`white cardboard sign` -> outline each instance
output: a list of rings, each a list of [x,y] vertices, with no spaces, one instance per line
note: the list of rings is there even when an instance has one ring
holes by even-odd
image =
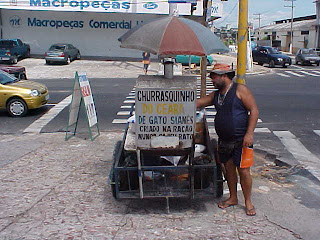
[[[81,94],[83,98],[87,115],[89,123],[89,127],[91,127],[97,124],[97,117],[96,113],[95,106],[89,81],[86,74],[84,73],[80,73],[79,76],[79,81]]]
[[[195,111],[196,91],[183,89],[179,90],[161,89],[154,89],[136,88],[136,106],[135,110],[136,120],[136,144],[138,148],[143,148],[147,149],[151,147],[151,139],[160,136],[172,136],[179,137],[179,140],[183,148],[191,147],[193,138],[195,122]]]

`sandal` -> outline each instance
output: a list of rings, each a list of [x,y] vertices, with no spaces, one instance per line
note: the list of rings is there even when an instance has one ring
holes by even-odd
[[[251,209],[245,208],[246,215],[251,216],[255,216],[256,215],[256,211],[254,205]]]

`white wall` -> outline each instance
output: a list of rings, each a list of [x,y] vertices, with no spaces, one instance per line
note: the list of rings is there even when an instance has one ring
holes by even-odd
[[[158,18],[158,15],[146,14],[104,13],[76,12],[39,11],[15,10],[9,10],[1,9],[3,25],[2,28],[3,38],[20,38],[25,42],[30,44],[31,48],[31,54],[42,54],[54,43],[70,43],[79,48],[82,56],[122,57],[136,57],[141,58],[141,51],[120,48],[120,43],[117,39],[129,29],[113,28],[93,28],[89,26],[90,20],[101,22],[99,21],[127,22],[128,27],[130,22],[132,28],[140,21]],[[60,28],[46,26],[28,26],[28,18],[32,20],[35,18],[42,21],[47,20],[78,21],[83,21],[83,28],[58,27]],[[18,19],[19,21],[13,20]]]

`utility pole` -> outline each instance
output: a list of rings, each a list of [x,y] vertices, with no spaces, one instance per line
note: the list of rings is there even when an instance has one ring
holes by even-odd
[[[200,60],[200,72],[201,78],[200,80],[201,82],[200,97],[205,97],[206,95],[206,86],[207,64],[207,60],[206,56],[202,56]],[[202,18],[203,18],[202,24],[206,27],[207,27],[206,17],[208,5],[209,0],[203,0],[203,14]],[[210,8],[211,6],[211,0],[210,2]]]
[[[260,31],[261,25],[261,15],[263,14],[260,13],[256,13],[258,14],[252,14],[258,16],[257,18],[254,18],[254,20],[258,20],[259,22],[259,29],[258,34],[260,39],[261,34],[260,36],[261,32],[261,29]]]
[[[237,78],[236,82],[239,83],[245,84],[246,67],[247,59],[247,51],[248,29],[248,0],[239,0],[239,7],[238,28],[238,46],[237,67]]]
[[[320,0],[316,0],[315,2],[316,4],[316,19],[317,17],[316,26],[316,37],[315,48],[320,48]]]
[[[291,2],[291,6],[284,6],[286,7],[290,7],[291,9],[291,41],[290,50],[289,50],[291,54],[293,51],[293,21],[294,9],[295,5],[294,7],[293,2],[297,0],[283,0],[285,1],[289,1]]]

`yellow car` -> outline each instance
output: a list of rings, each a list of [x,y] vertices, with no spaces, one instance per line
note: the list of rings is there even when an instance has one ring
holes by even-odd
[[[27,80],[20,80],[9,74],[1,70],[0,71],[0,109],[6,109],[11,116],[16,117],[21,117],[26,115],[29,109],[34,109],[39,108],[47,104],[49,97],[49,93],[47,88],[45,85],[35,82]]]

